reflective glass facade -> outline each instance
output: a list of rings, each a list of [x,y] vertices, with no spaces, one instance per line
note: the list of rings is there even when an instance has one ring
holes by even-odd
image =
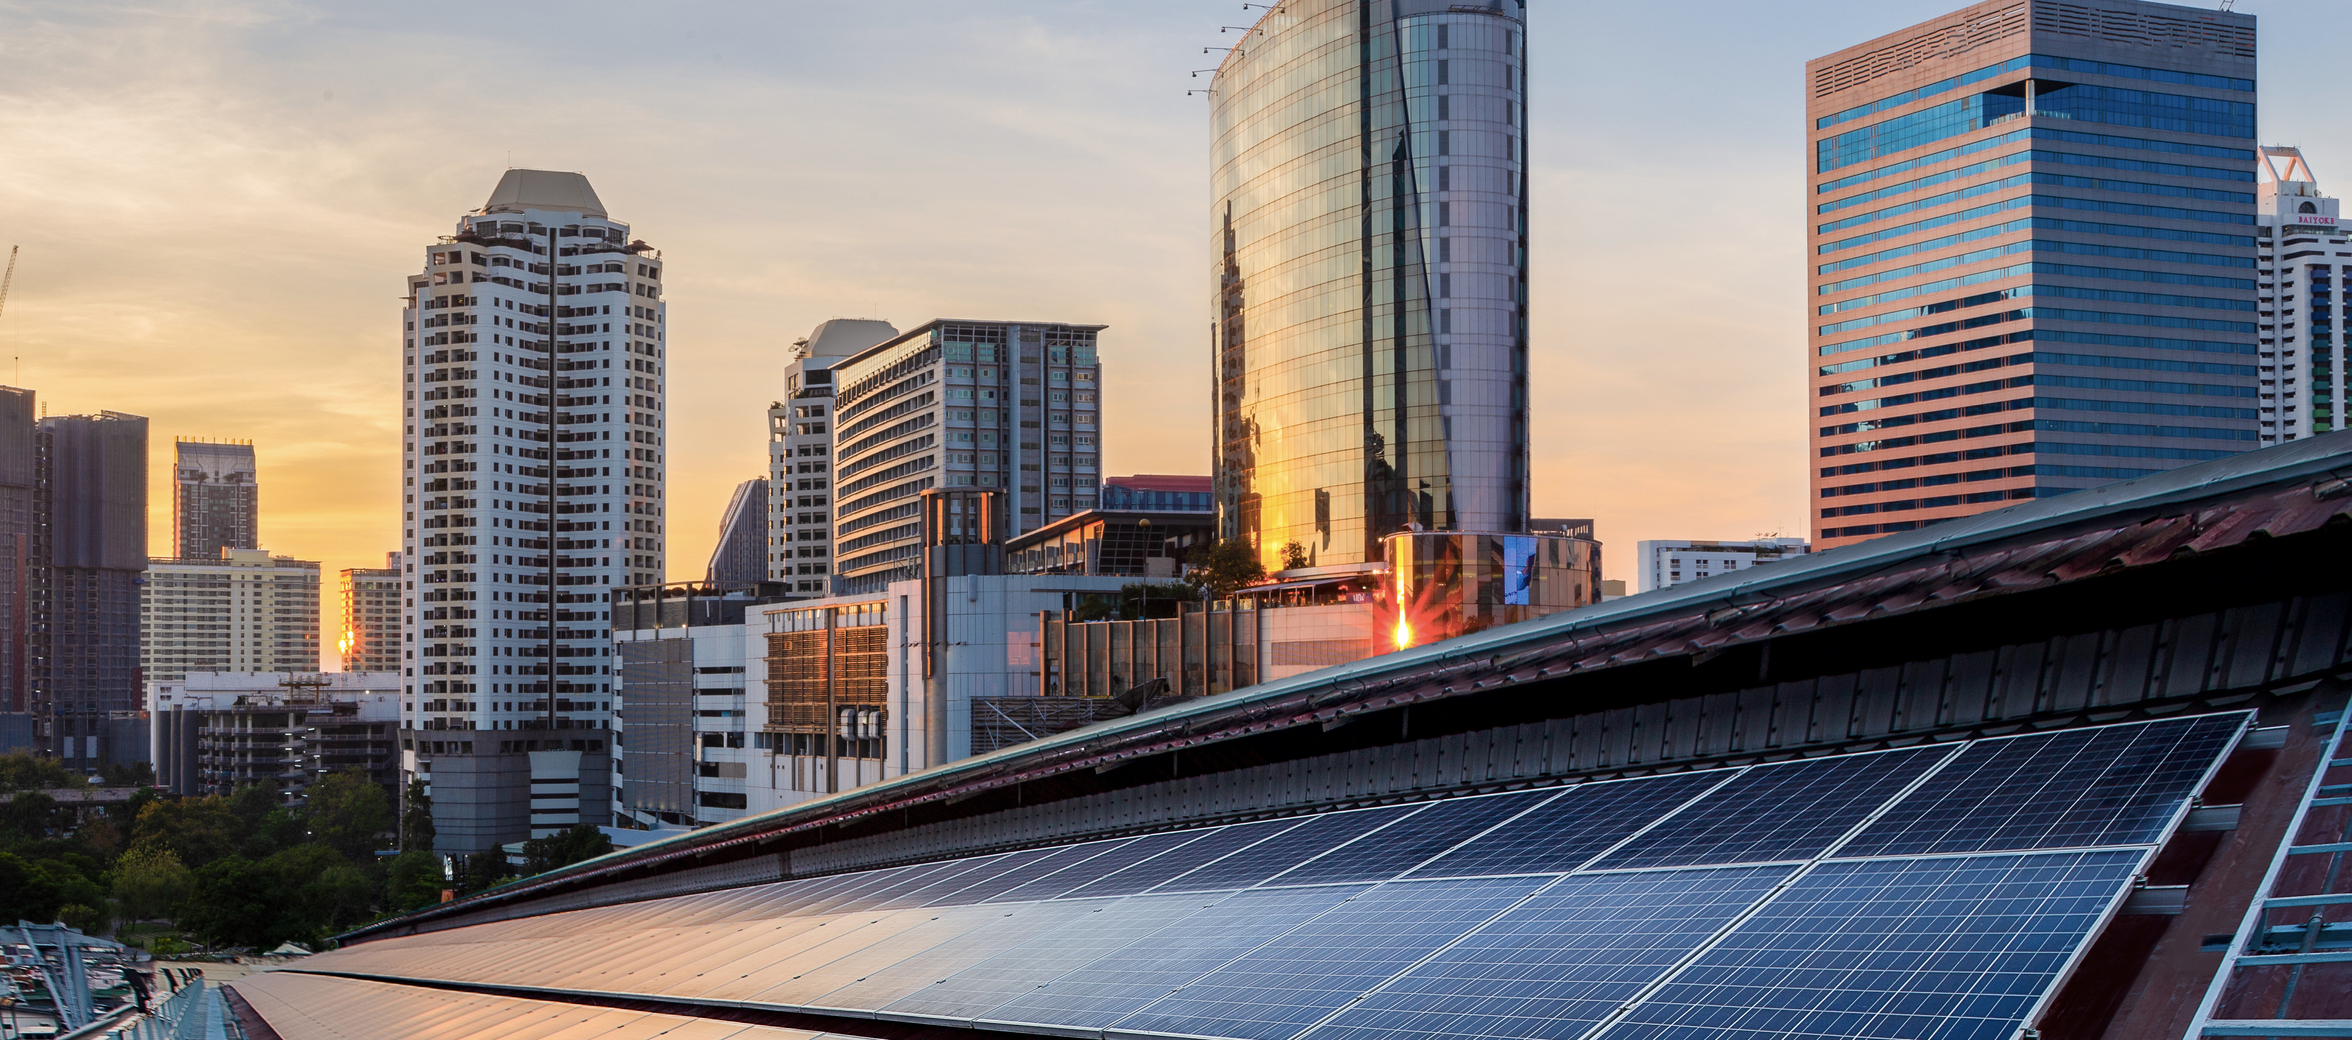
[[[2271,318],[2256,296],[2253,18],[2130,0],[1979,4],[1809,63],[1812,251],[1808,416],[1813,426],[1815,545],[1828,548],[2255,448],[2256,334]]]
[[[1282,567],[1285,546],[1296,542],[1314,567],[1378,560],[1381,537],[1415,524],[1434,530],[1522,531],[1527,514],[1523,7],[1515,0],[1448,4],[1417,0],[1301,0],[1271,10],[1224,62],[1214,86],[1211,221],[1216,487],[1221,535],[1251,538],[1270,570]]]

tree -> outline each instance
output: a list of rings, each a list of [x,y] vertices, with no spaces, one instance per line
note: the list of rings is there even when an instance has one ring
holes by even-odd
[[[52,830],[62,831],[72,826],[73,812],[61,809],[55,799],[40,790],[18,791],[0,804],[0,832],[18,841],[38,841],[48,836]]]
[[[1265,576],[1263,564],[1254,546],[1245,538],[1228,539],[1195,550],[1188,562],[1192,565],[1191,578],[1201,584],[1214,599],[1227,597],[1240,588],[1263,580]]]
[[[118,863],[115,871],[114,894],[121,904],[126,921],[150,920],[166,917],[195,890],[196,877],[169,848],[150,847],[125,855]]]
[[[105,786],[152,786],[156,780],[152,764],[144,762],[106,764],[101,770],[101,779]]]
[[[389,797],[381,787],[357,769],[346,769],[327,774],[309,787],[306,795],[308,831],[312,839],[354,859],[370,855],[381,843],[380,835],[392,826],[393,820]]]
[[[206,864],[235,852],[241,845],[245,830],[243,821],[230,810],[225,799],[214,797],[155,801],[143,806],[138,815],[130,846],[134,850],[150,847],[168,848],[177,854],[182,862],[201,873]]]
[[[516,871],[503,851],[495,849],[473,853],[461,861],[458,871],[459,886],[466,895],[487,890],[514,876]]]
[[[85,779],[68,771],[59,759],[45,758],[28,751],[22,751],[0,755],[0,792],[65,788],[83,788],[88,786]]]
[[[411,851],[431,851],[435,847],[437,836],[432,816],[432,802],[427,786],[421,777],[412,777],[407,788],[401,818],[401,849]]]
[[[593,825],[583,823],[563,832],[541,839],[524,841],[525,875],[536,874],[608,854],[614,849],[611,840]]]
[[[283,898],[275,879],[249,859],[232,855],[211,861],[196,869],[194,893],[183,904],[179,927],[210,946],[248,946],[268,949],[263,943]]]
[[[439,856],[429,851],[409,850],[394,858],[386,870],[386,901],[392,909],[404,911],[418,909],[439,901],[440,892],[447,887],[443,862]]]

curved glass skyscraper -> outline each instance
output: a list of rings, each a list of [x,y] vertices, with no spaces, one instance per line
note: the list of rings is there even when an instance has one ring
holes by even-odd
[[[1212,220],[1216,485],[1222,535],[1251,538],[1269,569],[1372,563],[1382,558],[1381,537],[1408,530],[1522,532],[1527,524],[1527,353],[1523,0],[1292,0],[1269,12],[1229,55],[1214,79]]]

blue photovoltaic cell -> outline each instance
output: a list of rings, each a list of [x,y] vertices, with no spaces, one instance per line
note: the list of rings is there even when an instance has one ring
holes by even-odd
[[[1279,1040],[1301,1031],[1448,943],[1488,921],[1549,881],[1541,876],[1401,882],[1379,886],[1286,933],[1116,1024],[1119,1030],[1197,1034],[1258,1040]]]
[[[1132,894],[1145,891],[1232,853],[1303,824],[1306,818],[1288,818],[1184,833],[1194,835],[1193,840],[1129,867],[1113,872],[1068,894],[1066,898]]]
[[[1785,879],[1794,867],[1766,866],[1591,874],[1568,877],[1436,957],[1386,985],[1307,1036],[1306,1040],[1383,1040],[1396,1037],[1531,1038],[1566,1040],[1581,1036]]]
[[[1314,817],[1301,825],[1168,883],[1163,891],[1198,891],[1251,886],[1381,826],[1423,808],[1417,805],[1335,813]]]
[[[928,905],[964,905],[986,902],[994,897],[1073,866],[1080,865],[1115,849],[1133,839],[1123,839],[1115,841],[1088,843],[1046,850],[1044,855],[961,889],[940,896]]]
[[[899,894],[931,884],[968,868],[973,861],[960,860],[865,872],[850,877],[864,880],[834,888],[819,898],[810,900],[795,909],[795,915],[835,912],[854,912],[877,907]]]
[[[1602,859],[1595,869],[1715,864],[1805,859],[1820,853],[1940,759],[1954,753],[1951,747],[1928,747],[1755,766]]]
[[[2140,850],[1828,862],[1789,887],[1632,1009],[1602,1040],[1784,1040],[1788,1038],[1931,1038],[1935,1040],[2009,1040],[2108,908],[2128,887],[2143,855]]]
[[[1056,980],[1064,975],[1167,928],[1227,897],[1229,893],[1183,893],[1085,901],[1093,904],[1085,914],[978,963],[941,978],[879,1009],[893,1013],[969,1018]]]
[[[1151,835],[1130,840],[1082,862],[1066,864],[1052,873],[990,898],[989,903],[1058,898],[1073,890],[1186,843],[1200,836],[1202,832],[1186,831]]]
[[[1582,785],[1411,873],[1413,877],[1469,876],[1570,871],[1682,803],[1732,775],[1730,770],[1716,770]]]
[[[916,881],[909,887],[905,887],[871,904],[875,907],[904,908],[922,906],[985,879],[1041,857],[1051,850],[1032,850],[1024,852],[976,857],[960,861],[963,869],[941,872]]]
[[[1176,921],[1004,1004],[974,1016],[985,1021],[1093,1027],[1106,1026],[1137,1011],[1184,985],[1363,891],[1366,886],[1317,886],[1250,890],[1233,895],[1205,894],[1198,898],[1215,904]]]
[[[1386,879],[1395,876],[1558,794],[1554,791],[1538,791],[1439,801],[1418,813],[1273,878],[1267,884],[1293,884]]]
[[[2227,752],[2246,715],[2230,713],[1978,741],[1836,853],[1840,856],[1895,855],[2153,843],[2220,756]]]

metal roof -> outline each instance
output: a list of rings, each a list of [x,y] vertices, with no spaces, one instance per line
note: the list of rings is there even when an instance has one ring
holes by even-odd
[[[2292,535],[2352,516],[2352,431],[2299,441],[1956,521],[1305,674],[1093,726],[612,854],[366,929],[353,935],[597,882],[601,874],[666,865],[926,803],[958,800],[994,788],[1288,727],[1331,724],[1347,716],[1681,655],[1700,655],[1783,636],[1918,612],[2145,566],[2258,538]]]

